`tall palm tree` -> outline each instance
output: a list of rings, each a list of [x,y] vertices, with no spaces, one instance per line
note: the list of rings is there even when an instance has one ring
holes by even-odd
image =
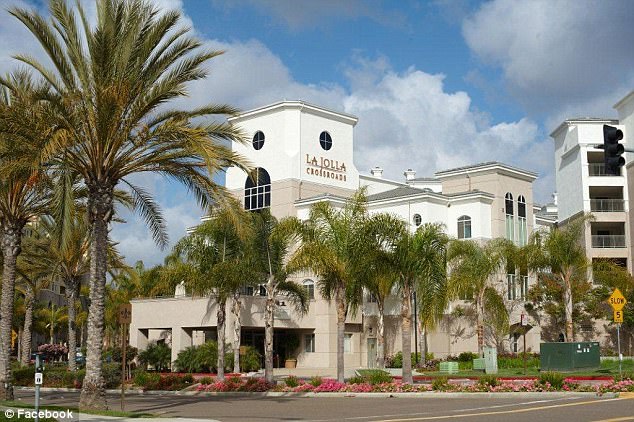
[[[0,301],[0,398],[10,401],[13,397],[13,389],[10,363],[11,327],[18,255],[21,254],[23,230],[27,223],[48,212],[51,198],[51,184],[47,174],[38,166],[42,151],[51,135],[51,131],[44,117],[46,108],[36,99],[40,94],[35,91],[40,90],[25,73],[17,73],[3,78],[0,82],[0,239],[3,257],[2,280],[2,297]]]
[[[363,236],[368,215],[364,190],[360,190],[348,200],[342,208],[335,208],[328,202],[319,202],[311,208],[309,217],[302,231],[302,242],[289,264],[295,270],[310,270],[316,274],[321,295],[329,300],[334,299],[337,318],[337,378],[339,382],[344,382],[344,343],[345,321],[349,311],[355,312],[362,300],[362,288],[368,269],[366,252],[369,247]]]
[[[508,325],[508,312],[505,306],[504,301],[500,294],[492,285],[492,279],[499,275],[506,263],[506,254],[509,249],[509,242],[504,239],[494,239],[483,245],[471,240],[453,240],[450,244],[448,251],[448,260],[450,264],[450,278],[449,282],[452,299],[459,296],[472,298],[476,313],[476,324],[478,348],[478,353],[483,356],[485,318],[487,314],[492,315],[498,326]]]
[[[385,368],[386,345],[385,338],[385,303],[397,285],[398,277],[391,268],[390,263],[391,254],[396,243],[405,229],[403,221],[397,217],[383,212],[369,217],[364,235],[365,242],[370,246],[367,251],[366,267],[367,271],[364,283],[364,287],[374,298],[377,304],[378,315],[377,320],[377,349],[376,364],[378,368]]]
[[[148,172],[160,174],[183,183],[205,208],[213,198],[220,199],[226,195],[225,190],[213,181],[213,174],[227,166],[238,165],[245,168],[243,160],[219,141],[243,141],[243,136],[235,127],[218,121],[193,123],[192,119],[209,116],[235,114],[236,110],[228,106],[208,106],[190,110],[175,110],[166,105],[172,100],[185,97],[189,83],[206,77],[204,65],[222,52],[205,50],[200,42],[189,35],[190,29],[182,26],[180,12],[170,11],[160,14],[149,2],[142,0],[97,0],[96,24],[92,28],[80,2],[73,11],[64,0],[50,0],[51,23],[34,11],[13,8],[10,13],[23,23],[39,42],[53,64],[50,69],[30,56],[17,56],[19,60],[31,67],[50,84],[51,92],[46,98],[55,111],[57,127],[64,133],[56,138],[57,143],[46,151],[53,157],[52,164],[67,172],[79,175],[87,190],[87,209],[90,239],[90,303],[86,374],[83,384],[80,402],[80,408],[106,408],[101,358],[104,330],[104,303],[107,263],[108,227],[113,215],[114,189],[123,184],[133,197],[137,208],[148,223],[156,241],[161,245],[166,245],[164,223],[157,205],[145,190],[132,184],[127,178],[135,173]]]
[[[566,341],[570,342],[574,341],[574,334],[572,317],[574,305],[572,292],[576,284],[587,281],[588,269],[590,264],[586,256],[583,243],[583,238],[587,223],[593,219],[592,215],[588,214],[572,220],[561,227],[556,227],[548,232],[534,232],[525,248],[526,260],[530,269],[544,273],[550,273],[562,290],[565,314],[565,327]]]
[[[398,286],[401,297],[401,318],[403,369],[403,383],[413,383],[411,355],[412,311],[411,307],[414,290],[420,290],[419,294],[424,300],[428,300],[424,295],[431,294],[445,285],[446,275],[446,254],[448,239],[443,232],[443,225],[435,223],[426,223],[412,233],[403,227],[400,232],[400,236],[391,252],[390,259],[392,271],[398,276]]]
[[[294,307],[299,314],[305,314],[308,310],[309,302],[307,293],[304,286],[290,279],[293,270],[287,262],[290,256],[291,249],[296,243],[301,224],[296,218],[288,217],[278,222],[268,209],[263,209],[252,213],[254,230],[252,251],[256,257],[256,267],[260,273],[258,279],[262,281],[266,291],[265,314],[265,378],[267,382],[273,382],[274,313],[277,306],[277,297],[282,294]]]
[[[180,240],[174,248],[174,256],[164,268],[161,276],[164,281],[174,286],[183,281],[187,289],[195,294],[208,295],[217,303],[218,379],[224,379],[226,303],[244,283],[248,279],[253,267],[247,258],[244,233],[248,231],[239,221],[234,219],[234,209],[221,208],[214,212],[211,218],[200,225],[189,235]]]

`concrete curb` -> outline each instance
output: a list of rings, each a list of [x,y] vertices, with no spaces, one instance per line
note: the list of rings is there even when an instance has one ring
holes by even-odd
[[[364,393],[342,392],[322,392],[318,393],[310,392],[212,392],[186,391],[156,391],[126,390],[126,395],[165,396],[194,396],[205,397],[266,398],[270,397],[281,398],[316,398],[320,397],[373,398],[499,398],[524,398],[528,399],[549,398],[599,397],[606,398],[614,398],[619,397],[619,393],[610,392],[599,395],[594,392],[435,392],[370,392]],[[79,389],[65,388],[50,388],[42,387],[41,392],[79,392]],[[34,387],[15,387],[16,390],[27,391],[34,391]],[[110,394],[119,394],[121,390],[106,390]]]

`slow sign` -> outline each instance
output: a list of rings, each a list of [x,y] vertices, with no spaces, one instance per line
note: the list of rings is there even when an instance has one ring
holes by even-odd
[[[608,299],[608,302],[615,312],[616,311],[622,311],[623,308],[627,302],[627,301],[623,295],[617,287],[612,294]]]

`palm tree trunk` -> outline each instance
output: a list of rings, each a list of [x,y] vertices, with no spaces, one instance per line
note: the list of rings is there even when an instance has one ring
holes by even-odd
[[[0,400],[13,400],[13,394],[12,375],[10,362],[11,348],[11,336],[15,286],[16,268],[17,257],[21,251],[21,227],[15,225],[11,225],[4,223],[2,229],[2,236],[0,236],[2,244],[3,260],[2,289],[0,312]]]
[[[241,324],[240,315],[241,307],[240,294],[236,291],[233,296],[232,312],[234,315],[234,338],[235,340],[233,344],[234,360],[233,373],[240,373],[240,357],[241,335]]]
[[[573,304],[571,286],[568,279],[564,284],[564,290],[563,295],[565,310],[565,320],[566,342],[574,342],[574,336],[572,316],[573,312]]]
[[[377,331],[377,356],[376,360],[378,368],[383,369],[385,368],[385,338],[384,321],[385,317],[384,312],[384,299],[380,298],[377,302],[379,315],[378,314]]]
[[[421,332],[421,356],[422,364],[425,365],[427,364],[428,344],[427,339],[427,329],[423,324]]]
[[[410,384],[413,382],[412,370],[411,353],[411,290],[406,282],[402,292],[402,340],[402,382]]]
[[[274,328],[274,311],[275,301],[272,276],[270,276],[266,288],[267,296],[265,306],[265,378],[266,382],[272,383],[274,379],[273,376],[273,350]]]
[[[89,189],[88,208],[90,223],[90,290],[89,294],[90,304],[88,319],[88,327],[86,371],[81,393],[79,405],[80,409],[107,409],[105,390],[102,368],[102,352],[104,336],[105,289],[107,265],[108,231],[108,225],[113,213],[113,186],[98,186],[87,183]]]
[[[22,346],[23,334],[23,330],[22,328],[18,328],[17,347],[17,351],[18,361],[21,362],[22,362]]]
[[[217,347],[218,351],[217,362],[217,379],[224,380],[225,354],[225,343],[226,307],[226,300],[218,300],[217,321]]]
[[[483,348],[484,346],[484,316],[483,293],[477,296],[477,302],[475,303],[476,309],[476,317],[477,333],[478,353],[480,357],[484,356]]]
[[[31,351],[33,316],[35,297],[33,289],[31,285],[27,284],[25,291],[25,310],[24,325],[22,333],[22,349],[21,362],[28,365],[30,363]]]
[[[78,287],[78,283],[74,280],[68,280],[65,282],[66,288],[66,294],[68,318],[68,369],[75,372],[77,368],[75,359],[77,342],[76,317],[76,311],[75,304],[77,299]]]
[[[337,310],[337,380],[341,383],[345,382],[344,371],[344,348],[345,326],[346,312],[345,289],[341,287],[335,291],[335,303]]]

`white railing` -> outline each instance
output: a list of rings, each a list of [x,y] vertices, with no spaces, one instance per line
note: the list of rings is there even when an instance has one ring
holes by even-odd
[[[626,244],[625,235],[592,235],[592,248],[625,248]]]
[[[590,199],[590,208],[592,212],[620,212],[624,211],[624,199]]]

